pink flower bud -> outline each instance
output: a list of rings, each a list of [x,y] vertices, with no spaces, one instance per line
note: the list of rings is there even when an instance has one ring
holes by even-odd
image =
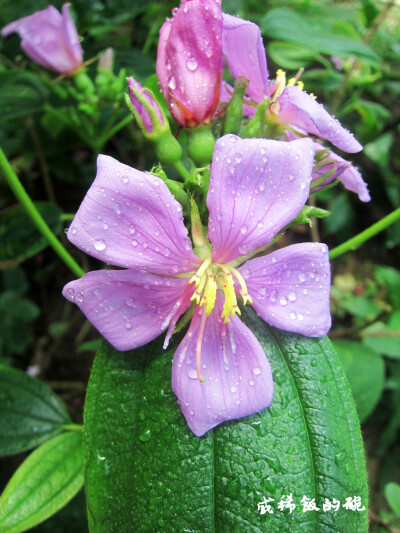
[[[148,89],[143,88],[132,76],[127,79],[129,90],[129,97],[132,105],[138,114],[137,118],[140,125],[143,126],[148,133],[152,133],[153,131],[159,124],[164,125],[164,119],[158,103]],[[155,113],[150,112],[153,109]],[[139,101],[140,98],[142,102]]]
[[[114,52],[113,48],[109,47],[102,53],[100,57],[98,66],[99,70],[110,71],[112,71],[114,56]]]
[[[156,69],[161,89],[174,119],[183,126],[190,127],[210,123],[219,102],[222,77],[222,14],[219,0],[182,0],[179,9],[175,8],[175,13],[172,19],[167,19],[161,29],[159,43]]]
[[[62,15],[55,7],[50,6],[42,11],[38,11],[29,16],[17,20],[4,27],[1,32],[3,38],[16,31],[22,39],[21,46],[27,55],[42,66],[63,74],[69,74],[77,70],[82,62],[82,50],[74,23],[69,13],[69,4],[65,3],[62,8]]]

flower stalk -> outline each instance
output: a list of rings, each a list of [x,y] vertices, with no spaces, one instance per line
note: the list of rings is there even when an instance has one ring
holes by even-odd
[[[37,209],[13,170],[2,149],[0,147],[0,169],[5,179],[14,193],[18,200],[24,207],[32,221],[48,242],[49,244],[73,273],[80,277],[85,274],[84,270],[80,267],[60,242],[51,230]]]

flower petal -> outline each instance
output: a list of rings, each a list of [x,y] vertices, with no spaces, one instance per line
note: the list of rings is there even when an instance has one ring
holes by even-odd
[[[256,337],[237,316],[230,320],[224,336],[222,322],[220,317],[222,310],[222,302],[219,296],[216,306],[206,321],[205,330],[201,351],[201,370],[206,382],[201,382],[197,379],[196,366],[196,344],[203,311],[193,318],[194,322],[175,353],[172,370],[172,388],[178,398],[182,412],[192,432],[197,436],[201,436],[212,428],[225,421],[240,418],[252,414],[268,407],[272,401],[273,387],[271,370],[266,356]]]
[[[345,188],[357,194],[362,202],[369,202],[371,199],[368,189],[368,187],[357,168],[356,169],[353,165],[349,165],[340,176],[339,179]],[[336,156],[338,158],[340,157]]]
[[[193,270],[199,263],[198,258],[193,254],[189,237],[183,222],[182,209],[161,179],[131,168],[108,156],[100,155],[97,161],[97,176],[82,203],[68,231],[69,240],[87,253],[107,263],[127,268],[146,267],[153,272],[169,274]]]
[[[163,324],[169,316],[179,298],[188,286],[188,279],[161,276],[138,270],[102,270],[88,273],[80,279],[68,283],[63,290],[63,295],[72,302],[77,304],[88,319],[109,342],[117,349],[122,351],[132,349],[145,344],[160,335],[168,324]]]
[[[268,73],[265,51],[261,35],[260,28],[255,24],[249,21],[223,13],[222,51],[229,68],[234,77],[243,76],[250,81],[246,93],[257,103],[263,100],[267,93]]]
[[[310,95],[295,86],[287,86],[278,100],[279,104],[279,122],[291,125],[328,141],[343,151],[353,153],[361,151],[362,147],[350,132],[342,127],[340,123],[326,111],[324,107],[320,104]]]
[[[329,305],[330,271],[328,256],[328,250],[326,245],[318,243],[302,243],[286,247],[263,257],[256,258],[248,261],[239,269],[246,282],[249,293],[253,301],[252,305],[259,316],[269,324],[276,327],[287,331],[296,332],[311,337],[321,337],[329,331],[331,324]]]
[[[213,254],[214,261],[225,263],[248,253],[257,246],[265,245],[288,223],[295,218],[307,200],[313,162],[314,148],[311,139],[303,139],[289,142],[260,139],[241,139],[233,135],[227,135],[218,140],[215,146],[211,170],[210,186],[207,198],[207,204],[210,214],[208,235],[214,247]]]
[[[66,51],[69,55],[71,59],[72,69],[70,70],[75,70],[82,63],[83,51],[80,42],[79,36],[76,29],[74,22],[69,12],[69,8],[70,4],[67,3],[62,6],[63,25],[64,35],[64,39]]]
[[[182,0],[181,5],[172,19],[167,19],[161,30],[158,48],[156,69],[161,89],[175,120],[182,125],[191,127],[197,124],[210,121],[218,105],[222,78],[222,17],[220,5],[214,0]]]

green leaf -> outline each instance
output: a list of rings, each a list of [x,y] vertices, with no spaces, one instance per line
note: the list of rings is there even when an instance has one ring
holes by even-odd
[[[385,286],[389,297],[393,305],[396,309],[400,309],[400,271],[394,268],[387,266],[383,266],[379,265],[375,267],[375,275],[378,282],[379,283]]]
[[[30,72],[18,71],[10,71],[8,72],[0,73],[0,98],[1,104],[0,121],[2,121],[22,115],[34,112],[40,110],[45,103],[48,96],[48,90],[37,75]]]
[[[261,25],[261,29],[264,35],[276,40],[292,42],[308,48],[316,52],[347,57],[354,54],[367,61],[376,64],[378,63],[378,57],[372,49],[358,40],[327,29],[323,30],[296,12],[286,8],[277,8],[271,10],[262,18]]]
[[[348,341],[336,340],[333,345],[342,363],[346,376],[349,381],[356,405],[359,418],[361,422],[365,420],[373,410],[380,398],[385,384],[385,365],[380,355],[364,346],[360,343]]]
[[[168,530],[198,532],[257,532],[280,533],[284,531],[367,533],[367,511],[354,512],[341,508],[335,513],[322,511],[323,498],[338,499],[343,503],[347,497],[360,496],[367,507],[367,489],[362,440],[353,400],[341,366],[327,338],[313,339],[276,330],[266,325],[251,310],[243,309],[243,318],[256,335],[268,355],[274,375],[274,399],[269,409],[240,420],[226,423],[201,438],[195,437],[188,428],[171,389],[171,360],[178,340],[163,353],[161,339],[133,352],[120,353],[105,343],[97,355],[89,383],[85,408],[84,449],[86,488],[91,533],[124,533]],[[281,497],[292,493],[297,507],[292,514],[276,509]],[[275,514],[261,515],[256,507],[264,498],[274,498]],[[303,495],[315,499],[320,511],[303,513],[300,503]]]
[[[400,516],[400,485],[391,481],[390,483],[386,484],[384,490],[386,498],[391,508],[396,514],[396,515]]]
[[[63,431],[63,425],[71,423],[71,420],[57,396],[45,385],[40,381],[30,377],[21,371],[0,364],[0,455],[7,455],[21,452],[32,448],[40,444]]]
[[[348,311],[351,315],[361,318],[368,319],[372,319],[382,311],[381,307],[371,299],[363,295],[358,295],[356,296],[352,296],[345,300],[341,303],[342,307]]]
[[[364,329],[361,333],[364,345],[378,353],[382,353],[387,356],[400,359],[400,310],[390,314],[387,325],[382,322],[376,322],[370,326]]]
[[[3,533],[17,533],[25,531],[41,522],[55,513],[69,502],[82,486],[83,481],[82,438],[81,432],[70,432],[61,434],[42,445],[28,456],[12,477],[0,498],[0,528]]]
[[[283,68],[295,71],[312,63],[315,61],[320,61],[320,55],[298,44],[276,41],[274,41],[268,44],[268,57],[278,65]]]
[[[48,242],[36,228],[23,207],[19,205],[0,211],[0,240],[1,244],[0,253],[0,268],[8,268],[17,264],[35,255],[47,247]],[[62,225],[61,216],[62,212],[59,207],[48,202],[36,202],[35,205],[38,210],[54,233],[57,234],[61,231]]]

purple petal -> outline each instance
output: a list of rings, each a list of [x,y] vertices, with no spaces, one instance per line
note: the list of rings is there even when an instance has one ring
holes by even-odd
[[[327,247],[323,244],[317,243],[303,243],[286,247],[263,257],[256,258],[248,261],[239,269],[246,282],[249,293],[253,301],[252,305],[260,317],[266,322],[271,325],[284,330],[298,333],[311,337],[321,337],[329,331],[331,324],[331,319],[329,307],[330,272]]]
[[[313,142],[309,139],[296,140],[290,143],[279,141],[260,139],[241,139],[233,135],[228,135],[219,139],[216,144],[212,161],[210,186],[207,198],[207,204],[210,214],[208,235],[214,247],[212,260],[222,263],[228,262],[241,255],[245,255],[258,246],[268,244],[275,235],[299,213],[308,198],[314,152]]]
[[[200,436],[224,421],[236,419],[252,414],[268,407],[272,401],[273,387],[271,369],[265,354],[254,334],[236,316],[224,327],[220,317],[222,310],[221,298],[218,298],[216,306],[206,321],[205,330],[201,351],[201,370],[206,382],[201,382],[197,379],[196,366],[196,346],[202,311],[193,318],[194,322],[175,353],[172,370],[172,388],[178,398],[182,412],[191,430],[195,435]]]
[[[210,121],[218,105],[222,78],[222,19],[221,8],[215,0],[183,0],[178,10],[173,18],[166,21],[160,32],[156,69],[161,89],[175,120],[183,126],[192,126]]]
[[[72,302],[77,304],[88,319],[109,342],[117,349],[122,351],[132,349],[145,344],[160,335],[168,324],[163,324],[169,316],[179,298],[188,286],[188,279],[161,276],[137,270],[102,270],[88,273],[82,278],[68,283],[63,290],[63,295]]]
[[[82,51],[73,21],[70,17],[68,9],[69,4],[63,4],[63,16],[52,6],[28,16],[15,21],[3,28],[2,35],[6,36],[16,31],[22,39],[21,46],[25,51],[33,60],[47,68],[66,74],[72,72],[78,68],[82,61]]]
[[[222,35],[223,49],[223,54],[230,70],[234,77],[243,76],[250,81],[246,93],[257,103],[263,100],[267,93],[268,73],[265,51],[261,35],[260,28],[255,24],[249,21],[236,17],[227,14],[223,14],[223,31]]]
[[[371,200],[368,190],[367,184],[364,181],[360,173],[352,164],[333,152],[331,151],[327,159],[332,162],[315,173],[313,173],[313,180],[317,179],[326,171],[333,169],[334,165],[336,166],[336,172],[328,178],[328,183],[338,178],[346,189],[358,194],[360,201],[367,202]],[[327,148],[318,143],[314,143],[316,152],[320,150],[325,150]]]
[[[152,272],[170,274],[196,269],[200,260],[193,254],[187,230],[184,225],[181,207],[160,178],[141,172],[119,162],[111,157],[99,155],[96,178],[83,201],[68,231],[69,240],[87,253],[107,263],[127,268],[146,267]]]
[[[287,86],[278,100],[279,104],[279,123],[288,124],[307,132],[329,141],[334,145],[344,151],[352,153],[362,151],[362,147],[350,132],[343,128],[337,120],[328,113],[322,105],[315,101],[313,97],[295,86]]]

